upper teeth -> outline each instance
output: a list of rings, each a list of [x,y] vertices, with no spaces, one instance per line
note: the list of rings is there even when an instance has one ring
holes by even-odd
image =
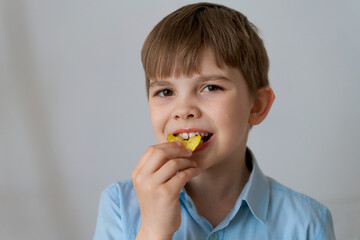
[[[179,133],[176,135],[186,140],[192,137],[199,135],[203,136],[202,137],[210,135],[208,134],[210,133],[196,132],[192,132],[188,133]]]

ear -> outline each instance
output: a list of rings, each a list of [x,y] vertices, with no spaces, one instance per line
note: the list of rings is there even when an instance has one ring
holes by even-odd
[[[275,98],[275,95],[273,91],[270,87],[266,86],[259,89],[258,89],[254,98],[254,104],[252,109],[251,110],[249,120],[249,124],[253,125],[257,125],[261,123],[266,117],[270,109]]]

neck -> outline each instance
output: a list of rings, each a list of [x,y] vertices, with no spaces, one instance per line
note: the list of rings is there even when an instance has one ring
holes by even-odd
[[[245,155],[246,147],[243,149],[239,150],[235,157],[203,171],[200,176],[195,178],[186,184],[185,188],[190,197],[192,198],[195,203],[197,202],[202,204],[210,200],[215,203],[225,201],[235,203],[237,199],[248,180],[250,175],[250,170],[246,167]]]

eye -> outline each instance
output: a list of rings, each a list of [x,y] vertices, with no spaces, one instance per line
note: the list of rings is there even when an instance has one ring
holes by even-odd
[[[215,85],[208,85],[204,87],[203,90],[204,92],[208,92],[219,91],[223,90],[223,88],[219,86]]]
[[[172,90],[168,89],[164,89],[157,91],[155,95],[156,96],[165,97],[169,97],[174,95],[174,92]]]

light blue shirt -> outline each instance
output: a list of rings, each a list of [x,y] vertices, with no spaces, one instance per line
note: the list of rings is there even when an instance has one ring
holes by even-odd
[[[234,207],[222,222],[214,228],[209,222],[197,213],[195,205],[185,191],[181,192],[180,197],[182,224],[172,238],[176,240],[184,240],[188,239],[195,240],[235,240],[239,239],[248,240],[264,240],[268,239],[277,240],[331,240],[335,239],[331,214],[327,208],[316,201],[302,194],[296,192],[280,184],[271,178],[265,176],[259,168],[252,153],[248,149],[247,158],[249,164],[252,169],[250,177],[246,185],[242,191]],[[127,240],[135,239],[141,223],[141,217],[137,198],[131,180],[114,183],[103,191],[100,200],[98,216],[94,240],[122,239]]]

